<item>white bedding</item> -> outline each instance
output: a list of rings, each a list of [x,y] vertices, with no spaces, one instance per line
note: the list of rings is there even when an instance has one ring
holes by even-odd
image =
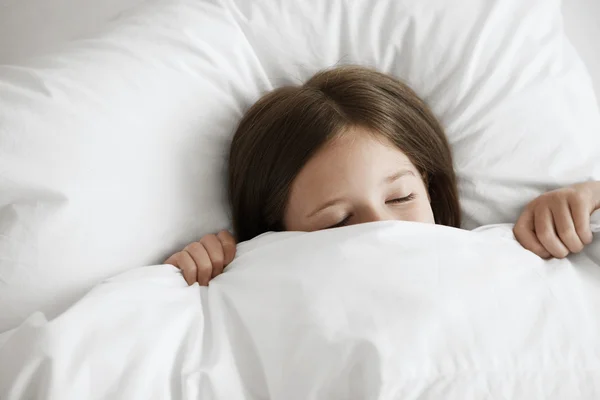
[[[188,287],[178,271],[169,265],[139,268],[105,281],[61,316],[47,323],[42,314],[35,314],[0,342],[0,398],[4,400],[39,398],[44,399],[380,399],[598,399],[600,394],[600,244],[597,238],[584,253],[562,260],[545,261],[522,249],[512,238],[510,226],[501,225],[472,232],[437,226],[402,222],[384,222],[311,233],[270,233],[241,245],[237,259],[208,288]]]
[[[91,35],[134,7],[149,0],[104,0],[100,2],[93,0],[22,0],[16,1],[0,0],[0,63],[11,63],[47,52],[54,48],[59,48],[69,41]],[[593,81],[596,94],[600,98],[600,54],[596,39],[600,33],[600,26],[597,22],[600,17],[600,3],[596,0],[563,0],[561,8],[564,16],[566,32],[585,63]]]
[[[600,25],[598,22],[600,19],[600,1],[596,0],[562,0],[562,8],[566,32],[573,44],[577,49],[581,57],[585,63],[592,79],[599,105],[600,105],[600,48],[597,43],[597,39],[600,35]]]
[[[0,67],[0,333],[16,327],[36,310],[54,319],[101,281],[136,266],[157,264],[201,236],[230,226],[225,171],[230,140],[242,113],[268,89],[304,81],[320,69],[350,62],[373,67],[407,81],[430,105],[443,124],[452,147],[459,186],[464,229],[489,224],[515,222],[526,203],[547,190],[590,179],[600,180],[600,115],[587,71],[564,34],[559,0],[316,0],[312,1],[182,0],[151,0],[133,7],[87,38],[68,43],[57,50]],[[25,0],[0,9],[0,37],[5,10],[34,10],[36,0]],[[113,12],[103,3],[97,6],[101,14],[115,16]],[[43,15],[56,22],[54,10]],[[66,6],[78,0],[55,0]]]

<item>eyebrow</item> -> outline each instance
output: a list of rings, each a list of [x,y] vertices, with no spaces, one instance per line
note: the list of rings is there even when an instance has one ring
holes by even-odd
[[[316,210],[307,215],[307,219],[330,207],[342,201],[342,199],[336,198],[325,203],[320,207]]]
[[[410,175],[415,176],[415,174],[410,170],[401,170],[397,172],[384,178],[383,183],[392,183],[404,176]],[[316,210],[307,215],[307,219],[330,207],[342,201],[339,197],[326,202],[320,207]]]
[[[408,170],[404,169],[406,170],[401,170],[385,178],[383,182],[386,183],[390,183],[394,182],[400,178],[404,176],[409,175],[415,176],[413,172],[410,170]]]

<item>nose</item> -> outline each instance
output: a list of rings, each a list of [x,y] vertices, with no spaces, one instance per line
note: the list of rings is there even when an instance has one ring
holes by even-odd
[[[361,211],[361,212],[357,219],[359,223],[363,223],[383,221],[396,220],[395,216],[391,214],[388,210],[380,208],[372,207],[368,207]]]

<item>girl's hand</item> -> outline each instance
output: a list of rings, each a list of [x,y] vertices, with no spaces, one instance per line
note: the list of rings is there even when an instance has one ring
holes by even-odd
[[[212,234],[202,237],[198,242],[194,242],[188,245],[181,251],[168,258],[164,263],[173,265],[181,270],[186,281],[190,286],[197,281],[201,286],[207,286],[209,281],[223,272],[224,268],[233,261],[236,250],[236,242],[233,236],[227,231],[221,231],[216,235]]]
[[[543,258],[564,258],[570,253],[578,253],[588,244],[592,241],[592,233],[590,227],[590,216],[596,209],[600,208],[600,182],[587,182],[560,189],[551,191],[540,196],[527,205],[514,227],[514,235],[522,246]]]

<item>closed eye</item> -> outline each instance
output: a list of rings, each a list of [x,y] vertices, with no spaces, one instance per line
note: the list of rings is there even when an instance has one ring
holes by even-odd
[[[407,202],[413,200],[415,197],[415,195],[411,193],[411,194],[405,197],[393,199],[386,201],[386,204],[399,204]]]
[[[349,215],[342,220],[336,224],[328,227],[324,229],[329,229],[341,227],[346,225],[350,219],[351,217],[351,215]]]

